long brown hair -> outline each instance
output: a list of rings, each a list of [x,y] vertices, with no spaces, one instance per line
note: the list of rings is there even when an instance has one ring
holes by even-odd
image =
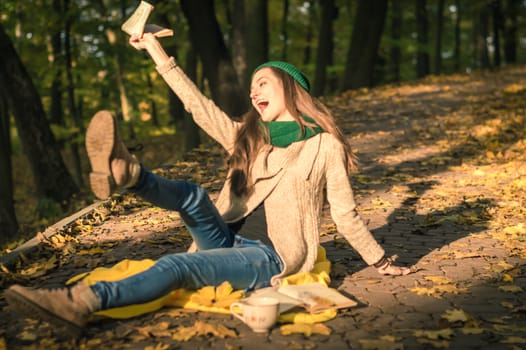
[[[333,116],[326,106],[303,88],[286,72],[277,68],[269,67],[282,82],[286,106],[304,133],[305,127],[314,127],[315,125],[305,120],[302,116],[308,116],[326,132],[330,133],[338,139],[343,145],[346,155],[347,168],[349,172],[355,169],[355,159],[348,141],[343,133],[336,124]],[[270,142],[265,128],[260,123],[260,116],[253,107],[242,116],[242,125],[237,134],[233,152],[228,161],[231,171],[231,189],[237,196],[248,195],[253,189],[253,185],[250,180],[250,169],[253,161],[263,145]]]

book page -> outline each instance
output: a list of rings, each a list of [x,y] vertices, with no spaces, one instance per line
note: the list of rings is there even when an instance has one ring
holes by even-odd
[[[273,287],[269,287],[254,291],[247,299],[250,299],[250,297],[270,297],[275,298],[279,300],[279,310],[280,314],[290,310],[298,306],[303,306],[302,302],[296,299],[290,297],[284,294],[280,293]]]
[[[146,24],[144,28],[144,33],[151,33],[160,38],[163,37],[173,36],[173,30],[165,28],[155,24]]]
[[[325,285],[318,283],[308,283],[306,284],[291,285],[281,286],[278,290],[279,293],[284,294],[292,298],[302,301],[305,305],[304,307],[311,312],[318,312],[332,308],[344,308],[356,306],[357,302],[345,296],[335,289],[327,287]]]
[[[139,5],[132,15],[122,24],[121,29],[125,32],[130,35],[136,34],[141,36],[144,32],[144,28],[149,17],[154,7],[154,6],[145,1],[141,1]]]

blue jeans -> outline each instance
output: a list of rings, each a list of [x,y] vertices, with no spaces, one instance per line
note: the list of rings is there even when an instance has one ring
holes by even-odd
[[[198,251],[193,253],[177,253],[163,256],[150,268],[140,273],[116,282],[99,282],[93,285],[92,289],[100,300],[102,309],[117,307],[148,302],[157,299],[178,288],[197,289],[209,285],[216,286],[228,280],[235,289],[249,290],[269,286],[271,277],[281,272],[283,268],[281,260],[273,248],[263,244],[259,241],[246,239],[238,235],[225,223],[204,189],[192,183],[165,179],[142,168],[139,181],[132,191],[153,204],[166,209],[178,211],[183,221],[196,243]]]

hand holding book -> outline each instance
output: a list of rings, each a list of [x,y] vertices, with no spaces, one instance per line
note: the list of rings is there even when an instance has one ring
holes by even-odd
[[[164,28],[155,24],[146,24],[149,17],[154,8],[154,6],[143,0],[142,0],[137,8],[131,16],[122,24],[121,29],[125,32],[131,36],[136,35],[140,37],[145,33],[151,33],[157,37],[162,37],[173,36],[173,31],[170,29]]]

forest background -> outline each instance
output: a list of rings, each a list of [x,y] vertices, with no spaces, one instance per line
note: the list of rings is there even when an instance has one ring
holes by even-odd
[[[157,74],[150,59],[130,47],[120,26],[138,6],[139,1],[117,0],[2,0],[0,4],[0,243],[10,247],[61,218],[93,202],[87,183],[88,164],[84,149],[84,132],[91,116],[100,109],[113,110],[119,118],[124,139],[130,144],[143,144],[141,159],[148,167],[157,167],[180,158],[188,150],[207,144],[209,140],[196,127],[180,102]],[[313,94],[321,98],[339,94],[350,89],[363,89],[415,80],[431,75],[465,73],[526,63],[525,2],[518,0],[355,0],[216,0],[151,1],[156,6],[149,22],[173,29],[175,36],[161,39],[169,54],[173,55],[191,78],[231,116],[238,118],[249,106],[247,91],[252,70],[266,60],[287,60],[310,76]]]

